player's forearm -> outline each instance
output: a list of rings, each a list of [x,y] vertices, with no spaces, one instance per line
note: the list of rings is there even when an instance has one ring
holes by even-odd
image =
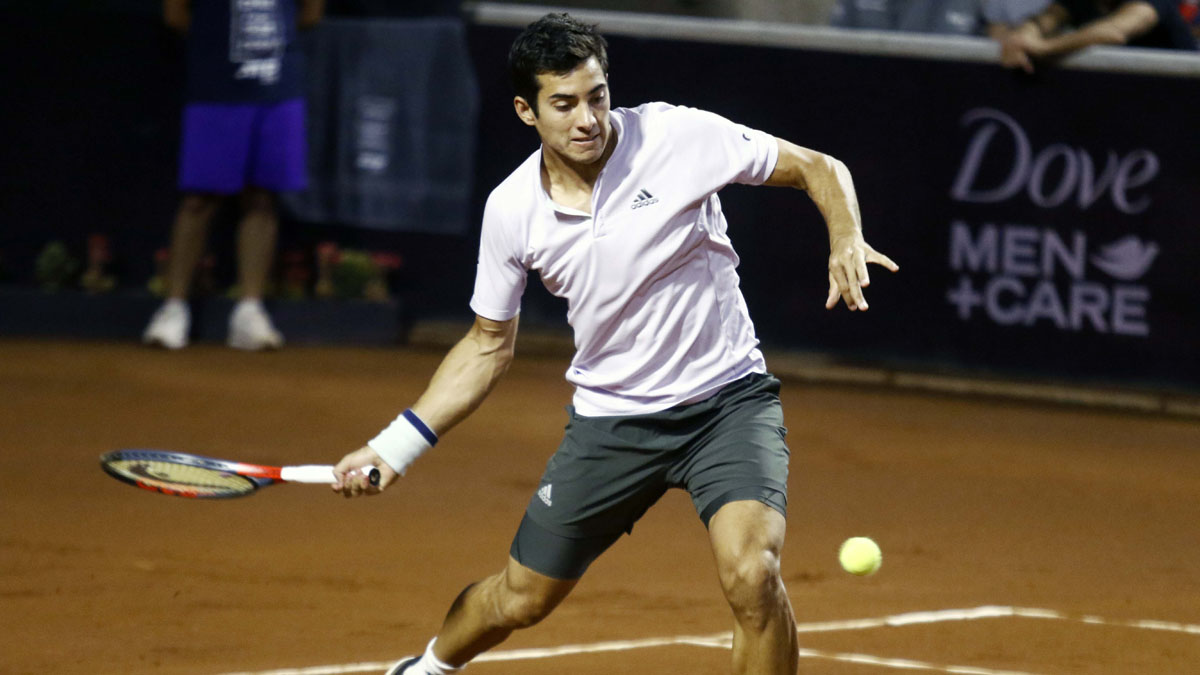
[[[512,360],[516,333],[516,319],[512,319],[510,327],[506,322],[505,328],[482,325],[478,320],[465,337],[449,351],[437,370],[425,392],[411,408],[440,437],[472,413],[482,402],[507,370]]]
[[[845,237],[861,237],[861,218],[853,182],[848,168],[840,161],[830,156],[779,139],[779,158],[775,169],[766,184],[770,185],[789,186],[806,191],[825,219],[831,243]]]

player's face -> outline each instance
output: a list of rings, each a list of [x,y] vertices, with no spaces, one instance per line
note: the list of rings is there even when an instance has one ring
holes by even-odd
[[[594,56],[566,74],[545,73],[537,76],[540,87],[538,95],[538,114],[534,115],[524,100],[518,97],[516,105],[518,114],[525,123],[535,127],[545,147],[573,163],[592,164],[604,155],[611,133],[609,116],[610,106],[607,77]]]

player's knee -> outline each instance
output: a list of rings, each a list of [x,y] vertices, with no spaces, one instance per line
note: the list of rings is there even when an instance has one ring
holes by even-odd
[[[780,572],[779,555],[772,550],[759,548],[728,557],[721,561],[719,573],[725,595],[739,622],[750,627],[764,625],[775,613],[781,603],[786,602]]]
[[[502,620],[506,627],[516,629],[525,628],[535,625],[550,614],[556,604],[549,596],[537,593],[509,591],[500,604],[500,612]]]

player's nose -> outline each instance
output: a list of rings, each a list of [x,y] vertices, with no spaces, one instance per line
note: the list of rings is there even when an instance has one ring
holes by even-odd
[[[596,116],[590,106],[580,106],[581,112],[577,118],[576,122],[577,126],[580,130],[590,130],[594,128],[596,124]]]

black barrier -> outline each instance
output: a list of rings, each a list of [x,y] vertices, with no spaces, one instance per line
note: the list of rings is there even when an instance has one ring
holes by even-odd
[[[869,313],[823,310],[827,245],[819,215],[804,196],[780,189],[731,186],[721,193],[741,262],[743,288],[765,347],[810,349],[887,365],[1062,377],[1093,382],[1198,389],[1200,368],[1191,352],[1200,331],[1193,272],[1200,242],[1193,204],[1200,179],[1200,150],[1194,121],[1200,90],[1194,77],[1103,72],[1099,70],[1046,68],[1032,77],[1004,71],[988,57],[961,61],[846,52],[897,39],[891,36],[845,39],[843,33],[814,31],[806,46],[757,47],[680,37],[666,21],[647,38],[610,31],[613,101],[622,106],[656,99],[700,107],[839,157],[854,173],[869,241],[902,264],[899,276],[873,269]],[[103,14],[48,16],[5,15],[0,53],[19,67],[4,71],[9,90],[21,93],[0,114],[8,129],[0,188],[0,281],[26,284],[42,243],[58,237],[79,248],[93,231],[111,235],[123,285],[139,288],[152,273],[152,251],[164,245],[178,197],[173,184],[183,63],[177,38],[161,27],[156,12],[133,17]],[[405,257],[410,279],[405,301],[419,319],[433,315],[468,318],[479,218],[488,192],[536,147],[536,137],[513,114],[504,60],[516,28],[472,25],[466,35],[480,95],[476,170],[467,237],[355,230],[330,223],[284,225],[282,240],[361,239],[362,248],[395,248]],[[526,323],[563,321],[566,307],[532,283],[522,310]],[[1107,50],[1111,64],[1146,61],[1140,50]],[[779,37],[760,25],[744,31],[747,36]],[[455,104],[431,96],[431,109]],[[948,48],[963,42],[927,41]]]
[[[722,192],[751,313],[765,346],[813,349],[891,365],[1069,378],[1081,381],[1192,388],[1200,384],[1200,361],[1193,354],[1200,332],[1194,279],[1200,244],[1194,207],[1200,179],[1200,143],[1195,143],[1194,111],[1200,109],[1200,89],[1196,79],[1047,68],[1030,77],[981,63],[669,40],[609,34],[613,105],[659,100],[706,109],[845,160],[855,178],[868,241],[902,265],[898,276],[873,268],[869,313],[824,310],[827,244],[819,215],[804,196],[783,190],[732,186]],[[502,58],[517,30],[478,25],[470,36],[482,92],[478,201],[536,146],[536,139],[514,118]],[[535,295],[526,301],[539,311],[553,304]]]

